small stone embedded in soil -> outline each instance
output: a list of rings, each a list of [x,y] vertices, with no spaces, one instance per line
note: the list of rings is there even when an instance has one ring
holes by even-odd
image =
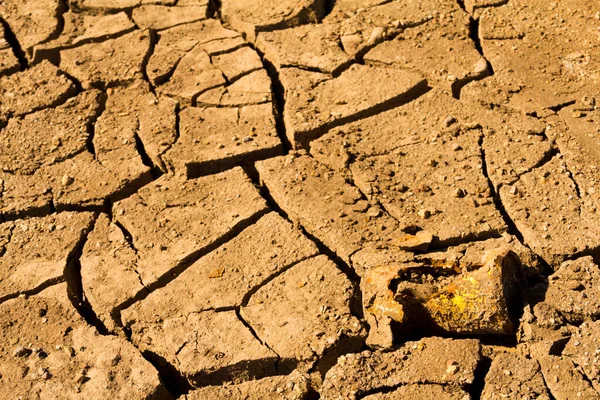
[[[73,177],[72,177],[68,175],[63,175],[61,182],[62,186],[69,186],[74,181]]]
[[[220,278],[224,275],[225,271],[224,268],[215,268],[217,269],[213,269],[208,275],[209,278],[211,279]]]
[[[31,349],[28,349],[21,346],[19,346],[12,352],[13,357],[19,357],[24,358],[22,357],[27,357],[32,353]]]

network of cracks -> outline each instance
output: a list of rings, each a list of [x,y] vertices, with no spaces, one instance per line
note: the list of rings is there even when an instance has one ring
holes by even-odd
[[[0,395],[19,398],[152,399],[543,399],[600,398],[600,226],[597,219],[600,198],[598,137],[600,132],[600,9],[587,0],[424,0],[46,0],[5,0],[0,7],[0,364]]]

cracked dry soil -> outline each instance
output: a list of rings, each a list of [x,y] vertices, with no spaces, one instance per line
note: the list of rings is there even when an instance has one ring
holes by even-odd
[[[3,0],[0,4],[0,399],[326,399],[459,399],[600,399],[600,4],[590,0]]]

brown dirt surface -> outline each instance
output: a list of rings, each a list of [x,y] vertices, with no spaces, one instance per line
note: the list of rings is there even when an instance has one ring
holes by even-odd
[[[584,0],[101,0],[0,0],[0,399],[405,400],[600,399],[600,13],[597,2]]]
[[[4,341],[0,355],[0,365],[2,365],[3,395],[25,398],[63,398],[102,399],[106,398],[131,399],[161,398],[167,394],[160,381],[158,373],[148,361],[144,360],[138,350],[124,338],[99,335],[76,311],[67,297],[67,284],[61,283],[30,297],[24,296],[7,301],[0,305],[2,311],[0,319],[4,335],[8,340]]]

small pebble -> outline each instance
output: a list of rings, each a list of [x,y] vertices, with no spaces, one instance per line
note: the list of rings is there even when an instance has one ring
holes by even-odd
[[[458,366],[449,366],[447,369],[447,373],[452,374],[456,374],[458,372],[459,368]]]
[[[449,361],[447,367],[446,373],[453,375],[455,374],[459,371],[459,367],[457,363],[454,361]]]
[[[68,186],[72,184],[74,180],[73,177],[71,177],[67,175],[63,175],[62,180],[61,178],[61,183],[63,187],[64,187]]]
[[[443,122],[443,123],[445,127],[449,127],[456,122],[456,119],[452,116],[448,116]]]
[[[13,356],[16,357],[28,357],[32,352],[33,351],[22,346],[18,346],[13,352]]]
[[[424,219],[428,219],[431,215],[431,213],[429,210],[425,209],[422,209],[417,212],[418,216]]]
[[[374,44],[378,42],[384,35],[385,31],[383,27],[377,27],[373,29],[373,30],[368,41],[368,44]]]
[[[475,63],[474,72],[476,74],[481,74],[487,71],[488,69],[488,65],[487,61],[483,58],[480,58],[476,64]]]
[[[465,196],[465,191],[463,189],[459,188],[458,188],[453,191],[452,195],[457,198],[461,198]]]

